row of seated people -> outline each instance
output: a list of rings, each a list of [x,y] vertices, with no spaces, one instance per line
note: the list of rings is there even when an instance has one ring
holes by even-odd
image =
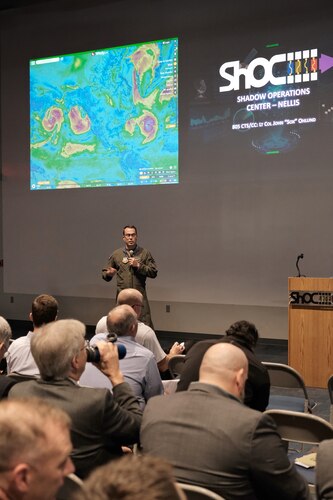
[[[122,329],[119,333],[123,338],[123,344],[126,343],[127,354],[122,367],[124,373],[132,385],[136,395],[140,398],[142,406],[149,397],[159,394],[163,391],[160,374],[167,372],[169,359],[173,356],[182,352],[184,347],[175,341],[168,354],[164,352],[159,343],[155,333],[150,327],[139,321],[141,310],[143,306],[143,295],[135,289],[126,289],[119,293],[117,300],[117,305],[126,304],[131,306],[138,319],[135,331],[126,327],[129,325],[121,325]],[[33,324],[33,330],[26,335],[14,341],[11,345],[6,355],[8,373],[16,373],[28,376],[39,376],[38,368],[31,354],[30,343],[33,336],[46,324],[55,320],[58,313],[58,301],[53,297],[45,294],[36,297],[32,304],[32,308],[29,316]],[[107,332],[106,315],[98,323],[96,329],[96,340],[105,339]]]
[[[90,342],[92,346],[99,340],[105,340],[108,333],[108,328],[115,328],[127,350],[126,358],[121,360],[121,368],[126,380],[131,386],[139,400],[142,408],[150,397],[161,394],[163,390],[159,374],[164,375],[167,371],[169,361],[171,357],[183,352],[184,347],[176,341],[167,355],[159,344],[155,333],[150,327],[139,321],[143,300],[142,294],[134,289],[127,289],[120,292],[117,299],[117,305],[127,304],[131,306],[137,317],[137,325],[131,325],[120,322],[116,326],[111,314],[109,327],[107,323],[107,316],[103,316],[98,322],[96,328],[96,334]],[[191,348],[186,357],[185,369],[176,391],[186,390],[191,382],[198,380],[200,363],[204,354],[208,348],[216,342],[229,342],[241,348],[247,357],[249,364],[249,374],[245,390],[245,404],[254,409],[264,411],[268,405],[270,385],[269,376],[266,367],[259,361],[254,352],[255,347],[258,340],[258,331],[254,325],[246,321],[239,321],[229,327],[225,336],[218,340],[209,340],[198,342]],[[47,295],[40,295],[33,301],[30,316],[34,330],[14,341],[6,354],[8,372],[28,376],[39,376],[39,371],[30,349],[30,343],[33,335],[37,334],[44,325],[55,320],[58,313],[58,303],[54,297]],[[81,379],[81,383],[95,387],[103,387],[110,388],[110,383],[94,366],[88,365]]]
[[[77,320],[50,321],[31,336],[30,343],[32,357],[37,366],[40,379],[17,384],[9,391],[9,398],[36,397],[49,401],[63,409],[71,418],[72,458],[78,475],[84,478],[97,467],[122,455],[124,447],[140,442],[143,453],[160,456],[172,463],[177,479],[183,482],[205,486],[227,498],[276,498],[297,499],[308,498],[309,492],[306,484],[290,463],[281,440],[270,417],[243,404],[251,367],[245,349],[236,344],[237,338],[232,341],[214,342],[203,355],[198,377],[200,381],[190,385],[189,389],[169,396],[154,396],[150,398],[142,416],[142,406],[122,372],[116,345],[97,340],[101,360],[95,366],[112,385],[112,392],[107,388],[96,389],[78,384],[86,367],[85,326]],[[109,331],[120,333],[137,329],[137,316],[133,308],[126,304],[117,306],[107,315],[107,326]],[[235,326],[226,337],[238,337]],[[245,330],[245,322],[239,322]]]

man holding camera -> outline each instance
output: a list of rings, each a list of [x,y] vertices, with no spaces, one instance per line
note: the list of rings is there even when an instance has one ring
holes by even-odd
[[[71,319],[50,323],[43,328],[39,335],[34,336],[31,343],[31,351],[39,369],[41,380],[23,382],[13,387],[8,398],[29,397],[37,397],[45,399],[67,412],[72,419],[71,434],[73,445],[72,459],[76,468],[76,473],[83,479],[96,467],[122,455],[122,446],[130,445],[138,442],[142,413],[138,403],[129,385],[124,380],[123,375],[119,368],[118,350],[114,344],[103,342],[97,344],[100,355],[100,361],[96,366],[112,382],[113,394],[107,389],[96,389],[79,386],[78,381],[85,368],[87,357],[85,337],[85,325],[79,321]]]
[[[124,304],[115,307],[108,313],[107,320],[107,327],[109,334],[104,333],[92,338],[90,342],[91,347],[98,344],[98,340],[107,340],[108,336],[113,333],[118,337],[119,343],[119,348],[122,347],[126,349],[126,355],[120,362],[121,369],[125,379],[131,387],[140,405],[141,409],[144,409],[146,402],[152,397],[163,394],[164,390],[154,354],[148,349],[136,342],[136,336],[138,328],[138,322],[136,312],[128,305]],[[86,385],[90,387],[104,387],[113,390],[109,380],[104,376],[93,365],[87,365],[85,370],[80,380],[80,385]]]

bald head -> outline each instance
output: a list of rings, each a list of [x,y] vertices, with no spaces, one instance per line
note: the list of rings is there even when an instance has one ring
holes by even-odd
[[[243,399],[245,383],[247,378],[248,370],[248,362],[246,356],[240,348],[228,343],[218,343],[209,348],[205,354],[202,361],[199,374],[199,381],[205,383],[216,385],[239,398]]]
[[[109,333],[115,333],[119,336],[130,336],[135,337],[137,330],[137,316],[133,310],[129,305],[118,305],[108,313],[107,320],[107,328]]]
[[[121,290],[118,295],[117,298],[117,305],[123,305],[125,304],[131,306],[138,304],[142,305],[143,301],[143,297],[141,293],[137,290],[133,288],[126,288],[128,289]]]
[[[141,313],[143,304],[143,295],[137,290],[133,288],[128,288],[119,292],[118,296],[117,297],[117,305],[128,305],[132,307],[132,308],[135,312],[137,316],[137,318],[140,318]]]

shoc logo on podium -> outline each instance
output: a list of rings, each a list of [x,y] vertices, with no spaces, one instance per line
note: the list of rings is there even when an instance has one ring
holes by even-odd
[[[323,291],[312,291],[294,290],[289,291],[289,306],[315,307],[333,308],[333,292]]]

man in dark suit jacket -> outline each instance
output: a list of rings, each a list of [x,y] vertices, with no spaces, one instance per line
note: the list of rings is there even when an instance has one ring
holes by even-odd
[[[244,320],[236,322],[230,326],[226,332],[226,336],[221,339],[215,340],[204,340],[195,344],[186,355],[184,367],[177,388],[177,392],[187,390],[191,382],[199,380],[199,369],[205,352],[213,345],[220,342],[225,342],[233,344],[242,349],[248,360],[248,378],[246,382],[244,404],[259,411],[264,411],[268,405],[270,390],[270,381],[268,372],[266,367],[259,361],[254,352],[259,336],[258,332],[254,324]]]
[[[246,500],[301,500],[309,498],[308,486],[289,460],[275,424],[270,416],[246,407],[242,402],[248,369],[247,359],[242,351],[236,346],[226,343],[217,343],[206,352],[201,365],[199,382],[192,383],[188,391],[152,398],[148,403],[144,412],[141,430],[141,441],[143,452],[164,458],[172,464],[178,481],[209,488],[229,500],[239,498]]]
[[[85,325],[76,320],[62,320],[47,324],[40,333],[34,337],[31,343],[31,350],[41,375],[41,380],[23,382],[14,386],[10,392],[9,397],[35,397],[44,398],[67,412],[72,420],[71,433],[73,448],[72,458],[78,475],[83,478],[94,468],[122,455],[122,446],[133,444],[138,441],[142,414],[137,401],[129,385],[124,382],[124,378],[119,368],[119,364],[117,347],[111,343],[103,342],[97,343],[101,358],[97,366],[111,382],[113,387],[113,394],[107,389],[96,389],[80,386],[78,381],[85,367],[87,356],[85,345]]]

